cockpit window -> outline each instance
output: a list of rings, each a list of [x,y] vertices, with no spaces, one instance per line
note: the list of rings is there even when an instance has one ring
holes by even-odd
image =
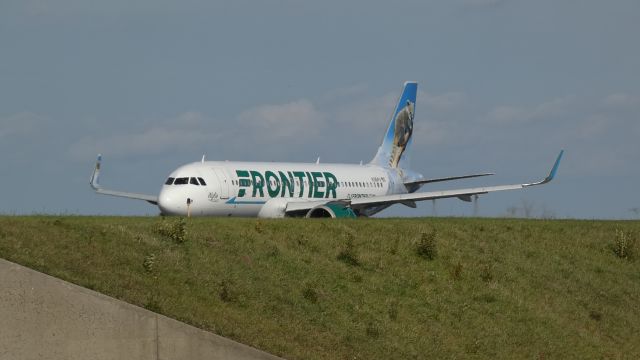
[[[198,177],[198,179],[200,183],[200,185],[205,186],[207,185],[203,178],[202,177]]]
[[[190,184],[199,186],[200,184],[198,182],[197,178],[193,177],[191,177],[190,180]]]
[[[165,185],[172,185],[175,179],[172,177],[170,177],[166,180]]]
[[[185,178],[176,178],[174,182],[174,185],[184,185],[189,183],[189,178],[187,177],[183,177]]]

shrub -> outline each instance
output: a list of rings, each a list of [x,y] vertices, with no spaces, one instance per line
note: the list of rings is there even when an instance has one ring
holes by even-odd
[[[421,237],[417,245],[416,249],[416,253],[421,257],[428,260],[434,260],[437,256],[437,232],[435,229],[429,232],[422,232]]]
[[[156,232],[161,235],[167,237],[177,243],[183,243],[187,240],[186,235],[186,220],[183,218],[179,218],[174,221],[170,221],[163,217],[161,222],[156,228]]]
[[[614,240],[613,249],[615,255],[622,259],[630,259],[634,254],[635,246],[635,242],[630,233],[623,230],[616,229],[615,242]]]

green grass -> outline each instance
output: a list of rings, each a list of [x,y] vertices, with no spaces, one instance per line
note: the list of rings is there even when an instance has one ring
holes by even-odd
[[[0,257],[13,261],[290,359],[457,358],[524,358],[528,359],[599,358],[640,358],[640,244],[635,240],[640,233],[640,222],[471,219],[390,219],[322,220],[188,219],[182,243],[177,219],[100,217],[0,217]],[[615,254],[621,231],[625,233],[631,256],[621,257]],[[425,235],[434,233],[437,239],[429,244],[434,257],[422,256]]]

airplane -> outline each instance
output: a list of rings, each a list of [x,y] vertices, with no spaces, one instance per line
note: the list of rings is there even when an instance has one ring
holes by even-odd
[[[98,155],[96,165],[90,180],[90,186],[99,194],[142,200],[158,206],[162,215],[278,218],[291,217],[322,218],[350,218],[371,216],[395,204],[401,204],[415,209],[417,201],[454,198],[469,202],[479,195],[491,192],[522,189],[549,183],[556,175],[564,150],[560,151],[548,176],[542,180],[529,183],[426,192],[417,191],[426,184],[487,176],[494,173],[484,173],[431,179],[411,170],[408,163],[408,153],[411,148],[418,82],[408,81],[404,85],[383,140],[376,154],[368,164],[325,164],[318,161],[313,163],[206,161],[204,155],[201,161],[184,165],[171,172],[157,195],[139,194],[105,189],[99,184],[102,156]]]

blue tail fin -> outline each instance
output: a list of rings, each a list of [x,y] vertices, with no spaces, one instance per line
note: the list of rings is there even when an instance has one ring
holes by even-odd
[[[412,144],[413,122],[415,111],[415,107],[417,92],[417,82],[411,81],[404,82],[403,90],[397,104],[386,133],[376,155],[371,162],[373,164],[395,168],[408,168],[407,152]]]

